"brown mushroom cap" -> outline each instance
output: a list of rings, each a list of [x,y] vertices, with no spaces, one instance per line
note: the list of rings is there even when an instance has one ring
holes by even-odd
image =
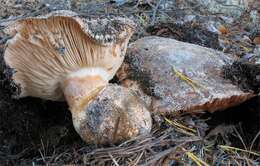
[[[96,144],[101,144],[118,143],[124,140],[126,140],[138,135],[143,135],[147,134],[151,131],[152,123],[151,117],[150,113],[143,102],[137,96],[133,91],[123,87],[116,85],[110,84],[100,92],[100,93],[95,99],[91,101],[87,107],[85,105],[84,111],[73,114],[73,118],[74,126],[78,133],[79,133],[83,140],[85,140],[89,143]]]
[[[4,57],[7,66],[14,70],[13,74],[11,78],[18,87],[16,98],[29,96],[38,97],[51,100],[64,100],[63,93],[60,85],[69,74],[82,69],[89,68],[97,68],[107,72],[107,81],[113,77],[123,60],[129,38],[131,37],[134,27],[134,23],[129,19],[118,17],[89,18],[80,16],[76,12],[64,11],[56,11],[51,13],[46,16],[41,16],[34,18],[28,18],[16,21],[7,28],[6,32],[14,36],[8,41]]]
[[[145,100],[150,109],[155,114],[170,115],[186,113],[198,113],[206,110],[212,112],[225,109],[240,104],[256,95],[251,91],[243,91],[237,86],[233,84],[228,80],[223,77],[223,66],[230,65],[235,61],[235,58],[227,54],[211,49],[188,43],[182,42],[173,39],[151,36],[139,39],[131,44],[128,48],[124,64],[121,67],[117,74],[122,86],[124,86],[136,90]]]

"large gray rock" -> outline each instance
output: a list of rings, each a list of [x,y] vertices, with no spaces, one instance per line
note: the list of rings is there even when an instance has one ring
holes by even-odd
[[[183,112],[199,112],[202,110],[207,110],[212,111],[225,109],[229,107],[237,105],[254,96],[251,92],[243,92],[236,86],[232,84],[229,80],[225,80],[222,76],[222,68],[224,65],[231,64],[234,60],[233,58],[215,50],[166,38],[156,37],[145,37],[131,44],[128,49],[126,58],[123,65],[117,74],[122,85],[131,88],[138,92],[141,97],[145,100],[151,110],[154,112],[162,114],[171,114]]]

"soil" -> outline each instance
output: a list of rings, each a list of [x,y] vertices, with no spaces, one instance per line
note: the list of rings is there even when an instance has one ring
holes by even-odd
[[[6,76],[6,70],[3,60],[3,48],[0,51],[0,102],[0,163],[4,165],[26,165],[29,160],[29,164],[32,159],[38,158],[41,156],[40,152],[42,149],[47,150],[45,153],[49,153],[48,151],[52,151],[59,146],[65,147],[67,145],[82,145],[83,142],[75,131],[72,124],[71,115],[65,102],[58,102],[46,101],[35,98],[26,98],[17,100],[13,98],[13,88],[10,84],[9,80]],[[42,146],[48,146],[46,149]]]
[[[157,25],[151,26],[147,28],[147,32],[152,35],[171,38],[181,41],[200,45],[206,47],[216,49],[220,49],[220,46],[218,40],[218,35],[215,33],[209,31],[203,27],[199,24],[194,22],[185,22],[184,24],[168,23],[158,23]]]
[[[230,126],[238,125],[238,131],[241,135],[245,144],[245,145],[249,145],[253,142],[252,141],[259,131],[260,129],[260,111],[259,113],[260,105],[260,97],[256,97],[236,107],[230,108],[224,111],[215,112],[215,113],[211,114],[207,114],[203,115],[206,117],[210,117],[210,120],[206,123],[212,128],[208,130],[208,132],[212,131],[212,129],[219,125]],[[229,135],[229,139],[232,146],[239,147],[243,147],[243,143],[237,139],[237,137],[233,130],[231,130],[233,131],[227,135]],[[256,151],[260,151],[260,138],[258,138],[255,142],[254,146],[253,147]],[[223,126],[222,130],[225,128]]]
[[[256,93],[259,93],[260,91],[260,86],[259,88],[260,82],[260,65],[252,63],[245,61],[240,60],[235,62],[230,66],[225,66],[223,71],[225,78],[229,79],[236,84],[242,89],[246,91],[248,90],[252,90]]]
[[[28,98],[19,100],[11,99],[9,91],[1,86],[0,91],[0,133],[0,157],[1,163],[9,164],[13,164],[17,162],[22,158],[25,160],[27,158],[33,158],[39,156],[39,149],[41,149],[43,144],[47,145],[51,148],[54,148],[60,145],[64,145],[69,144],[71,145],[76,143],[81,144],[82,142],[72,126],[71,116],[67,108],[66,103],[60,103],[48,101],[43,101],[39,99],[32,98]]]

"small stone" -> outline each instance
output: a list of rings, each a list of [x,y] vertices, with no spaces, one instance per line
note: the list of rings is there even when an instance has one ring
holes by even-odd
[[[70,10],[71,8],[71,0],[41,0],[43,4],[44,4],[50,8],[52,10]]]

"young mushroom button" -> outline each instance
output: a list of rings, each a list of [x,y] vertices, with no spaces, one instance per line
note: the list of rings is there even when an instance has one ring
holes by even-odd
[[[56,11],[44,16],[22,19],[15,22],[8,26],[5,31],[13,37],[8,41],[4,55],[4,59],[8,70],[14,71],[10,79],[17,90],[14,95],[18,98],[29,96],[38,97],[44,99],[58,101],[66,100],[70,108],[72,114],[74,127],[85,142],[89,143],[95,143],[99,144],[110,143],[117,143],[141,134],[145,134],[151,131],[151,118],[149,112],[140,100],[127,89],[114,85],[109,85],[108,81],[113,78],[123,61],[128,42],[134,31],[135,25],[132,21],[126,18],[118,17],[102,17],[94,18],[83,17],[72,11]]]

